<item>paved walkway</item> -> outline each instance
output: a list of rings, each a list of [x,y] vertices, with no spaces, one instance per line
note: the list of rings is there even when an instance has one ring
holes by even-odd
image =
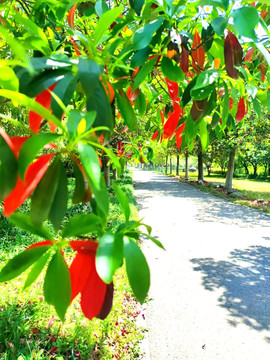
[[[144,242],[143,248],[151,269],[151,281],[150,300],[147,306],[146,319],[149,342],[149,358],[153,360],[270,360],[270,217],[251,209],[239,206],[205,193],[187,184],[181,183],[176,180],[148,171],[134,170],[135,192],[141,215],[146,223],[153,227],[153,234],[165,245],[166,251],[162,251],[148,240]]]

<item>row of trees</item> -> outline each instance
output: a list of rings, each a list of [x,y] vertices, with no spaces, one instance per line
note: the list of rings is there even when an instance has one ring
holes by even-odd
[[[0,281],[8,281],[31,267],[27,283],[32,283],[44,268],[46,272],[44,286],[45,300],[54,306],[62,320],[70,303],[80,292],[82,310],[89,319],[95,316],[103,318],[109,313],[113,291],[112,283],[115,272],[125,261],[130,284],[138,301],[144,301],[150,284],[149,268],[137,241],[142,233],[142,223],[131,220],[127,197],[115,183],[113,188],[122,207],[125,220],[117,230],[111,229],[107,221],[109,210],[108,190],[104,181],[104,170],[108,184],[108,165],[112,165],[120,174],[126,161],[147,162],[153,158],[151,139],[165,147],[171,142],[185,152],[191,151],[199,138],[201,154],[207,150],[213,130],[219,142],[228,135],[232,142],[246,122],[254,112],[259,119],[269,105],[269,6],[262,2],[218,0],[189,1],[156,0],[104,1],[53,1],[3,0],[0,5],[0,36],[1,40],[0,81],[1,106],[3,110],[0,134],[0,198],[3,202],[3,215],[9,218],[15,225],[44,238],[10,261],[0,272]],[[91,200],[91,214],[80,214],[65,222],[68,199],[66,161],[72,164],[77,187],[71,199],[74,204]],[[70,267],[65,263],[64,250],[71,247],[76,254]],[[30,214],[20,214],[19,207],[31,196]],[[5,109],[11,102],[15,108],[22,106],[27,110],[19,114],[14,108],[10,114]],[[151,229],[146,225],[143,233],[159,246],[163,246],[150,235]],[[234,151],[232,149],[229,169],[233,169]],[[45,228],[48,221],[53,225],[53,232]],[[90,240],[81,240],[86,234]],[[104,154],[102,169],[100,160]]]

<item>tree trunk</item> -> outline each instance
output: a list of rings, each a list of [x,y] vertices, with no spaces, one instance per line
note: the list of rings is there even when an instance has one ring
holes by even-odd
[[[232,189],[232,185],[234,170],[234,164],[236,152],[236,148],[235,146],[230,154],[228,165],[227,175],[226,176],[225,187],[227,190],[231,190]]]
[[[117,169],[113,169],[113,180],[117,180],[118,178]]]
[[[254,177],[257,177],[257,164],[254,164],[253,167],[253,171],[254,169],[253,173]]]
[[[249,170],[247,164],[244,164],[244,167],[246,175],[249,175]]]
[[[177,158],[176,171],[176,175],[179,175],[179,162],[180,158],[179,154],[177,154]]]
[[[165,170],[165,174],[167,174],[168,168],[168,155],[166,155],[166,159]]]
[[[188,149],[185,154],[185,179],[189,179],[188,174]]]
[[[110,167],[109,162],[110,158],[106,155],[104,157],[103,165],[104,169],[104,173],[105,183],[107,187],[110,187]]]
[[[170,156],[170,175],[172,175],[172,159]]]
[[[211,167],[207,167],[208,176],[212,175],[211,174]]]
[[[203,181],[204,180],[203,167],[203,155],[200,141],[199,141],[198,158],[198,181],[201,180]]]

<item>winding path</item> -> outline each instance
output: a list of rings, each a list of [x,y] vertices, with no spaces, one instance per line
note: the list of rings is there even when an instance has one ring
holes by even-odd
[[[155,360],[270,360],[270,217],[251,209],[234,204],[205,193],[185,183],[148,171],[134,170],[135,192],[141,215],[146,223],[153,227],[153,235],[165,245],[166,251],[161,250],[148,240],[144,240],[143,249],[151,269],[151,288],[146,313],[146,322],[148,330],[149,355],[145,357]]]

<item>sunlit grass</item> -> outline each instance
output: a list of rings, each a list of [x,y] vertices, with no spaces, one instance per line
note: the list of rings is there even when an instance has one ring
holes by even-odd
[[[143,308],[134,299],[125,274],[125,269],[121,268],[117,273],[114,280],[115,289],[113,309],[107,319],[103,321],[96,319],[90,321],[84,317],[80,309],[79,298],[74,300],[67,312],[64,325],[59,320],[52,306],[47,305],[44,300],[42,287],[44,274],[28,289],[22,292],[27,273],[9,282],[0,284],[0,360],[56,359],[61,360],[71,359],[94,360],[121,359],[132,360],[138,358],[140,354],[139,342],[143,336],[142,330],[138,328],[136,320]],[[15,228],[6,218],[1,217],[0,228],[0,268],[13,256],[37,240],[23,231]],[[131,175],[129,174],[118,183],[128,196],[131,205],[132,217],[137,219],[137,212],[133,191]],[[121,213],[119,204],[110,190],[110,199],[111,209],[110,224],[115,229],[124,218]],[[74,215],[80,211],[87,211],[86,205],[81,205],[82,208],[75,207],[68,215]],[[69,183],[71,191],[73,187],[72,179]],[[23,210],[29,209],[27,203]],[[66,258],[68,262],[71,255],[69,254]]]

